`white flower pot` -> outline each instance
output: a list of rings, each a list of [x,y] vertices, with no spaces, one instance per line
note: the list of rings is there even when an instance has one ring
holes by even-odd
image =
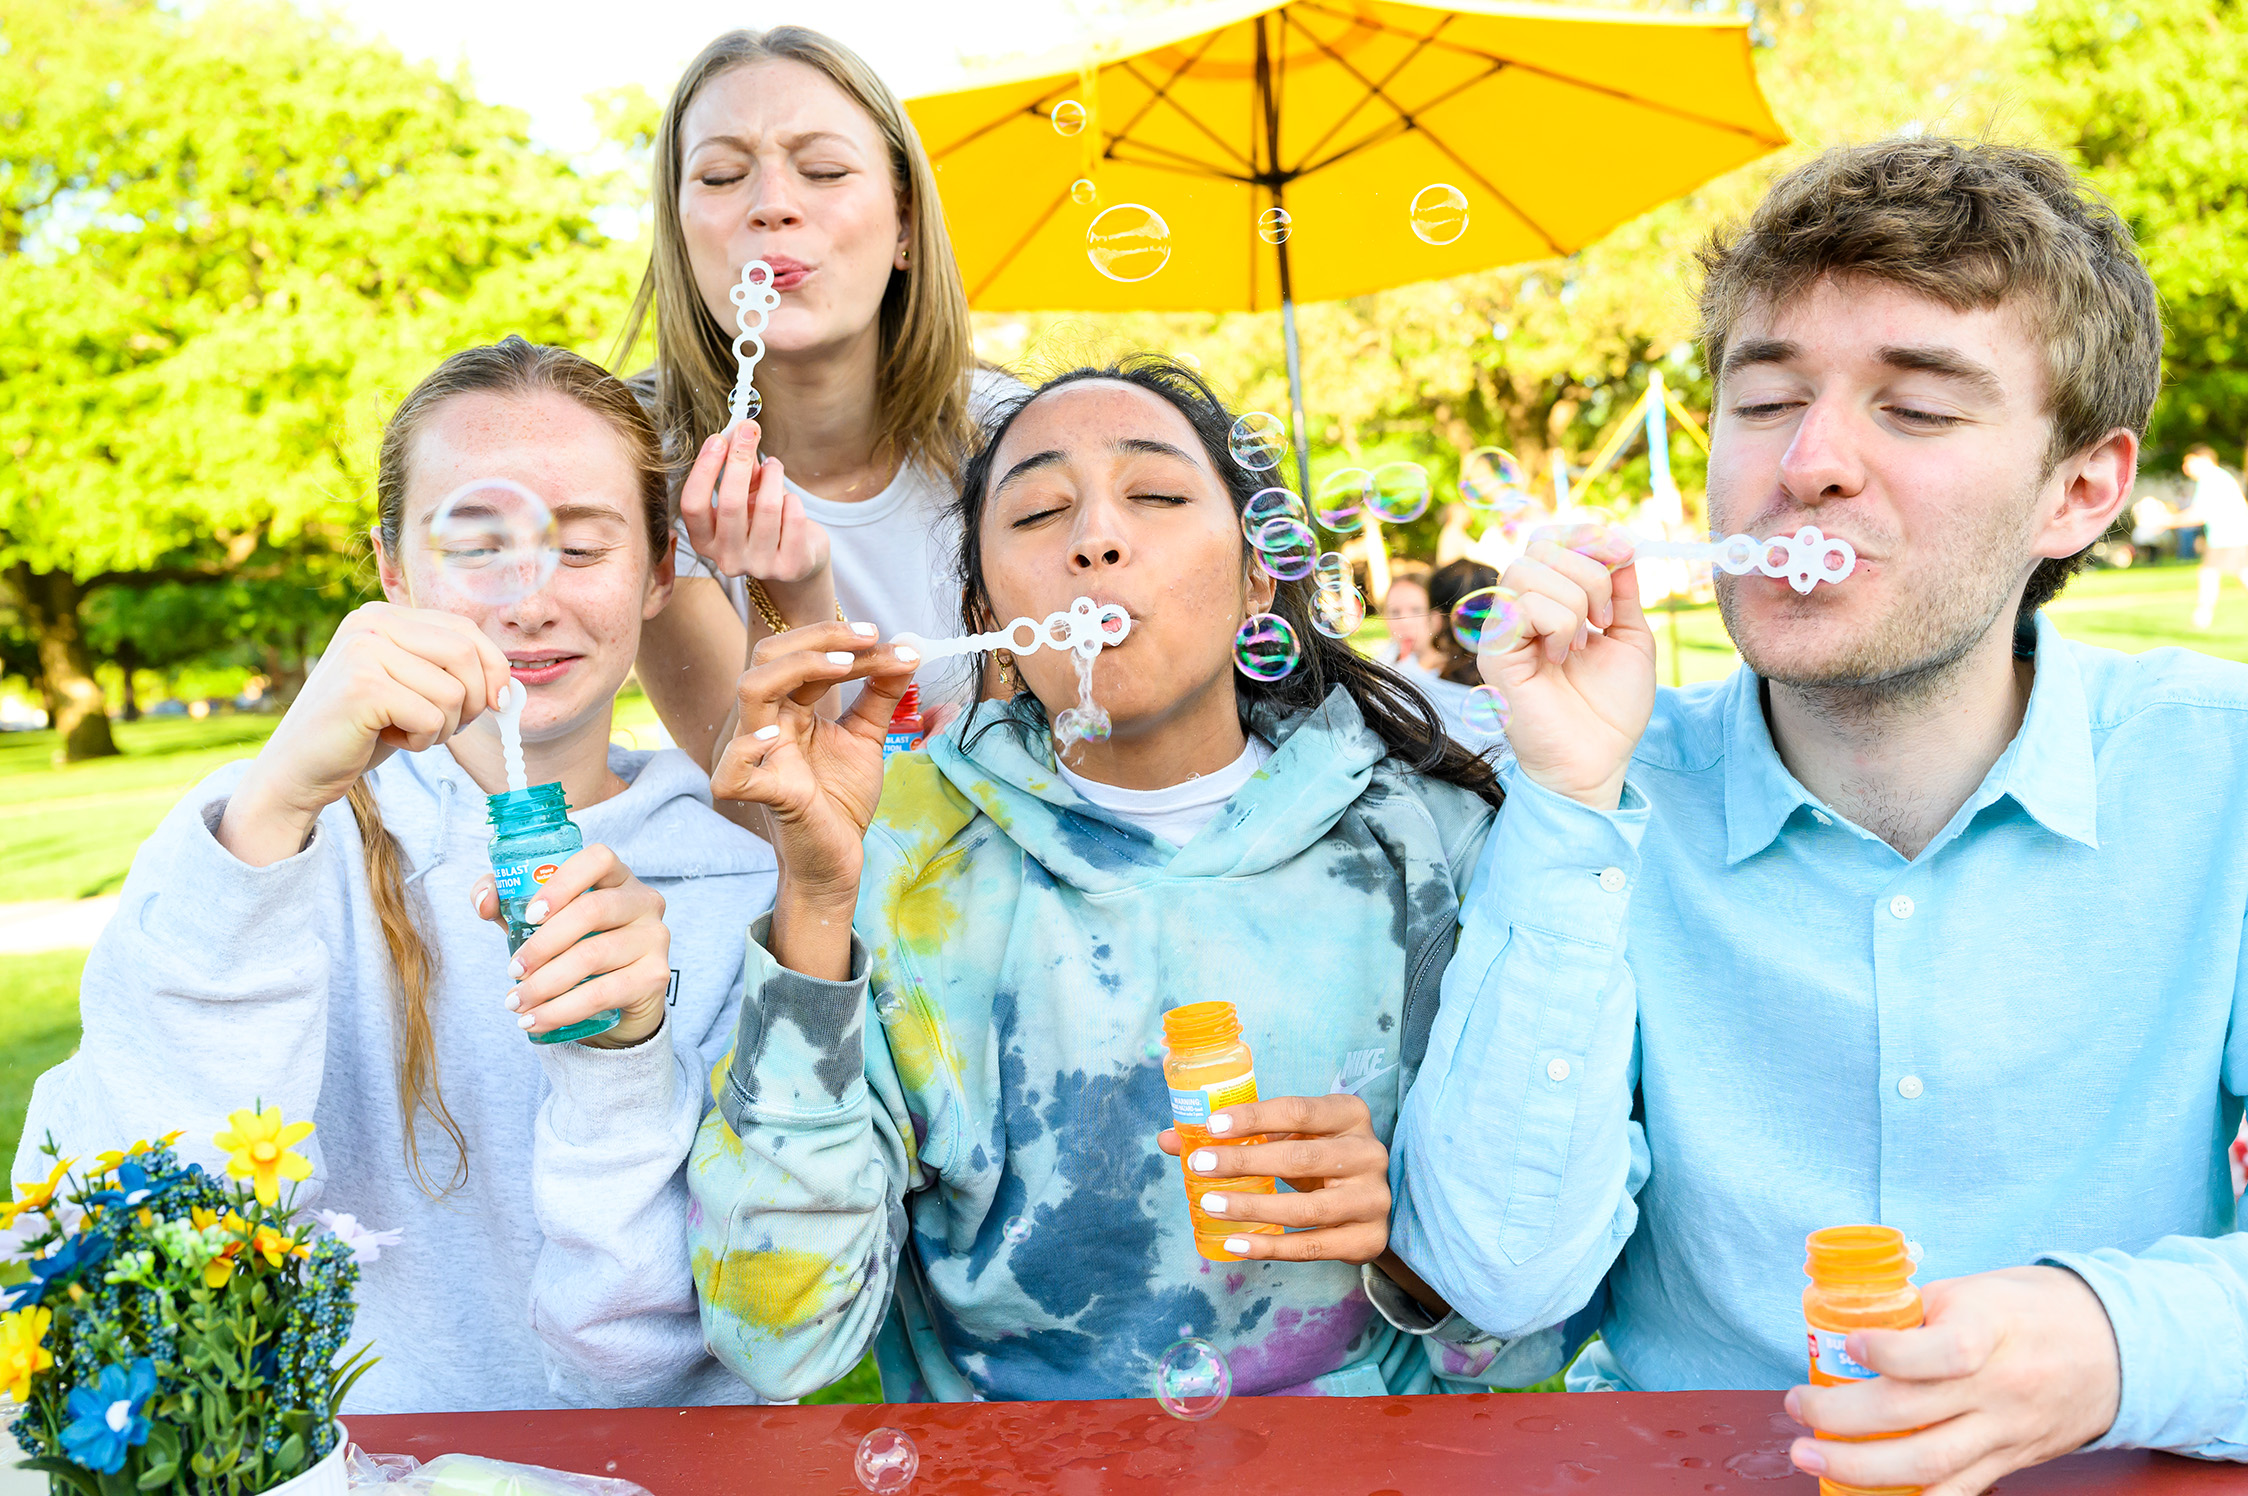
[[[340,1421],[335,1427],[336,1439],[331,1452],[311,1468],[277,1486],[269,1488],[263,1496],[346,1496],[349,1485],[344,1461],[349,1437]]]

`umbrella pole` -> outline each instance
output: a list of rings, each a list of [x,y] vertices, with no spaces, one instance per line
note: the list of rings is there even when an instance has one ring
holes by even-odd
[[[1299,346],[1287,243],[1284,239],[1277,247],[1282,301],[1282,315],[1286,367],[1289,384],[1293,438],[1301,496],[1308,507],[1312,498],[1310,487]]]

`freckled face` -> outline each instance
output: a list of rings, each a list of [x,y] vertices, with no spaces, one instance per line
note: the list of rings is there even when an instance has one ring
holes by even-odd
[[[1038,397],[1010,425],[992,464],[993,486],[979,524],[983,573],[997,625],[1022,615],[1041,619],[1081,596],[1125,605],[1135,621],[1126,643],[1103,650],[1094,665],[1093,690],[1120,739],[1151,731],[1218,696],[1234,699],[1233,636],[1244,617],[1270,607],[1274,583],[1251,565],[1231,497],[1189,422],[1164,399],[1124,382],[1087,379]],[[1017,670],[1051,715],[1077,702],[1074,657],[1044,648],[1017,659]]]
[[[636,659],[642,623],[662,609],[672,586],[671,560],[652,565],[637,472],[625,441],[606,419],[566,396],[547,392],[525,397],[476,392],[453,396],[431,412],[412,445],[399,553],[381,555],[384,592],[396,604],[443,609],[471,619],[497,644],[528,691],[522,727],[527,742],[559,736],[608,708]],[[533,595],[502,605],[483,604],[454,585],[430,542],[430,523],[445,498],[467,483],[486,478],[508,478],[543,498],[557,518],[562,555],[551,579]]]

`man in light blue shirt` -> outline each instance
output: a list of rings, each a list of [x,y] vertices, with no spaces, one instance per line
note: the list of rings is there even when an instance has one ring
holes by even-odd
[[[1462,1313],[1497,1335],[1525,1332],[1596,1303],[1601,1338],[1572,1373],[1572,1387],[1790,1387],[1788,1410],[1823,1433],[1894,1439],[1796,1442],[1797,1466],[1847,1485],[1974,1493],[2010,1471],[2092,1443],[2248,1460],[2248,1261],[2225,1156],[2248,1090],[2248,668],[2168,649],[2135,658],[2066,642],[2037,613],[2127,501],[2161,362],[2157,303],[2126,229],[2058,161],[2038,153],[1922,139],[1834,151],[1780,179],[1745,231],[1704,251],[1703,346],[1718,376],[1709,485],[1712,532],[1773,536],[1812,524],[1858,548],[1855,574],[1799,595],[1782,579],[1719,577],[1719,602],[1747,669],[1657,701],[1636,579],[1545,542],[1507,571],[1529,621],[1523,642],[1483,661],[1486,678],[1518,706],[1508,805],[1484,857],[1425,1062],[1399,1130],[1394,1248]],[[1895,1225],[1920,1248],[1927,1325],[1849,1337],[1865,1379],[1809,1388],[1800,1295],[1807,1233],[1855,1221]],[[1551,935],[1604,908],[1617,934],[1553,960]]]

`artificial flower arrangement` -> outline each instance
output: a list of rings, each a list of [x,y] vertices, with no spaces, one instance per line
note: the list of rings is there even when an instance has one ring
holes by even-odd
[[[29,1279],[0,1291],[0,1388],[22,1407],[12,1432],[31,1469],[47,1473],[53,1490],[93,1496],[162,1491],[184,1496],[257,1496],[310,1469],[331,1453],[338,1437],[335,1412],[371,1359],[366,1348],[339,1360],[352,1323],[359,1268],[398,1236],[361,1230],[351,1216],[325,1212],[300,1220],[294,1195],[312,1166],[292,1148],[313,1131],[311,1122],[285,1123],[278,1107],[235,1111],[214,1142],[229,1155],[225,1181],[175,1157],[177,1134],[101,1155],[82,1175],[49,1139],[43,1151],[54,1163],[46,1180],[18,1185],[19,1197],[0,1205],[0,1261],[28,1269]]]

